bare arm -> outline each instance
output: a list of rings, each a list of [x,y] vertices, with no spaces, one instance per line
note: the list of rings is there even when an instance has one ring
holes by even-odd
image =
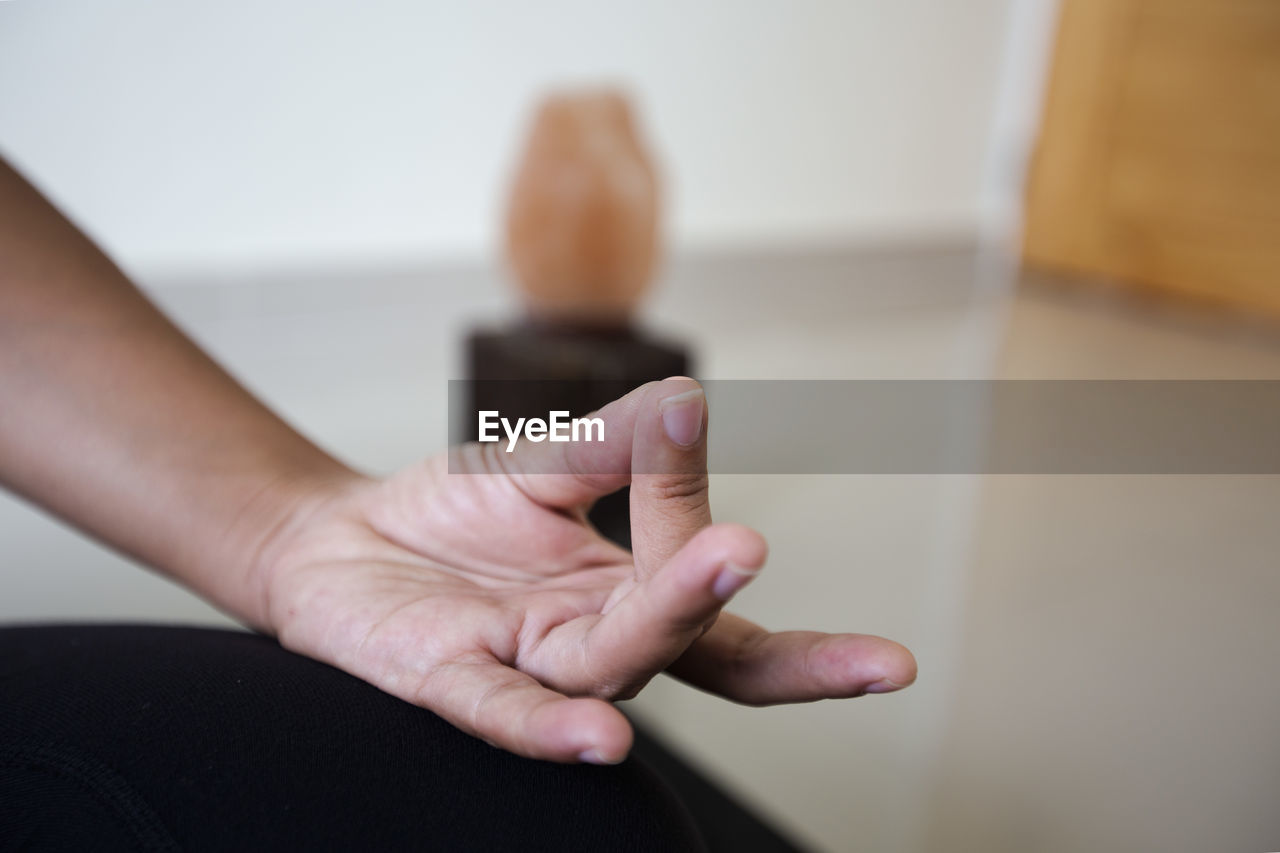
[[[115,547],[170,574],[255,627],[267,627],[251,577],[259,548],[314,483],[356,476],[297,433],[242,388],[166,319],[130,282],[122,272],[15,171],[0,160],[0,482],[80,526]]]

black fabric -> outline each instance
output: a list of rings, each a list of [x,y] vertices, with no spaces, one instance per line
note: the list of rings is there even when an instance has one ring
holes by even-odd
[[[738,801],[719,781],[710,778],[683,757],[677,755],[641,727],[637,727],[632,756],[656,772],[676,794],[691,816],[710,853],[803,853],[804,848],[780,827]]]
[[[326,665],[286,652],[270,639],[242,632],[119,625],[0,628],[0,850],[241,850],[654,851],[702,849],[698,836],[680,802],[646,766],[632,759],[616,767],[568,766],[522,759],[470,738],[438,718]]]

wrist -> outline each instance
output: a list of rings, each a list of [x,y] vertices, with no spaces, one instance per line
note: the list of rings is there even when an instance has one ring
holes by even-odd
[[[368,477],[344,466],[335,464],[332,469],[295,475],[281,475],[266,483],[247,500],[239,514],[241,525],[232,538],[240,543],[235,564],[241,570],[229,573],[227,609],[251,627],[268,634],[275,634],[277,629],[273,618],[270,593],[275,572],[284,557],[315,518],[350,494],[373,481]]]

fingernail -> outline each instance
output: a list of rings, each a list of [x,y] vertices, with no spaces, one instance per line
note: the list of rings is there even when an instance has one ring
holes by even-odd
[[[887,693],[897,691],[909,686],[908,684],[900,684],[888,678],[884,678],[868,686],[865,690],[866,693],[875,694]]]
[[[620,763],[625,759],[621,758],[614,760],[607,760],[597,749],[593,748],[581,752],[578,757],[580,762],[598,765],[614,765]]]
[[[672,442],[681,447],[690,447],[701,438],[703,418],[705,409],[705,397],[703,389],[695,389],[661,400],[658,405],[665,433]]]
[[[722,601],[727,601],[754,578],[758,573],[760,569],[747,569],[731,563],[726,563],[713,583],[713,594]]]

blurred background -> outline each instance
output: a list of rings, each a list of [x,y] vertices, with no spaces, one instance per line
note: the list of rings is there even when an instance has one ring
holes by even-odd
[[[446,380],[459,377],[468,330],[518,315],[501,229],[514,165],[538,97],[555,87],[610,85],[629,91],[661,176],[665,255],[640,322],[693,350],[696,376],[723,379],[1280,379],[1280,4],[1272,0],[797,0],[793,2],[271,2],[165,3],[143,0],[0,3],[0,150],[110,252],[167,312],[248,386],[325,447],[364,469],[387,473],[446,444]],[[739,597],[737,610],[773,629],[855,630],[894,637],[917,652],[921,676],[909,691],[865,700],[768,709],[741,709],[662,679],[629,705],[684,756],[806,849],[887,851],[1280,850],[1279,626],[1280,478],[1272,476],[715,476],[711,483],[717,517],[758,526],[772,541],[771,571]],[[231,624],[191,595],[117,557],[12,497],[0,496],[0,621],[112,619]],[[957,434],[956,453],[978,453],[982,436]]]

